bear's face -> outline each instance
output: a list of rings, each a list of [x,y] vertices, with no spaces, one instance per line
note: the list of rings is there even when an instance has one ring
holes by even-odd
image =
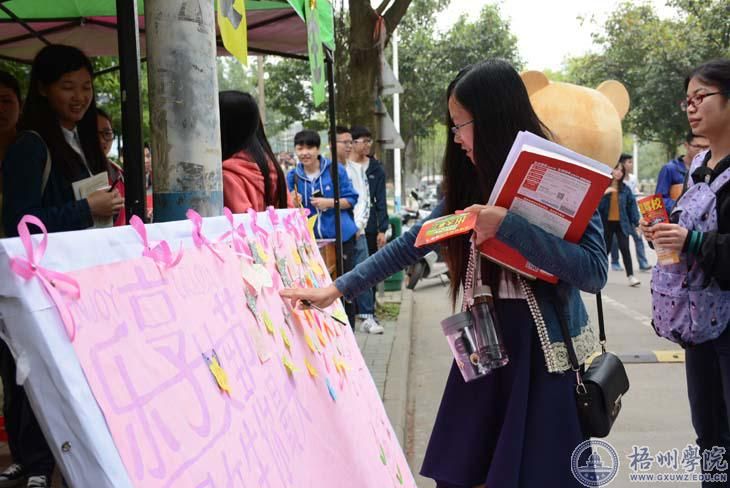
[[[542,72],[530,71],[521,74],[534,109],[540,119],[550,130],[555,141],[577,152],[613,167],[617,162],[622,150],[622,130],[621,121],[629,109],[629,94],[621,83],[611,80],[604,82],[596,89],[560,82],[550,82]]]

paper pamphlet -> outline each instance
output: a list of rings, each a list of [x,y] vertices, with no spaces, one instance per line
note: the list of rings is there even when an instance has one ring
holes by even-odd
[[[578,242],[597,207],[605,189],[610,182],[610,169],[605,165],[528,132],[519,132],[490,196],[489,204],[505,208],[554,235],[571,242]],[[494,238],[486,241],[480,246],[480,251],[487,257],[501,265],[531,278],[538,278],[553,283],[557,282],[557,277],[540,269],[532,264],[516,250]]]
[[[85,199],[92,193],[99,190],[108,189],[110,185],[109,184],[108,174],[105,171],[92,176],[72,183],[72,186],[76,200]],[[105,217],[93,216],[94,228],[113,227],[113,217]]]
[[[452,237],[470,232],[475,226],[477,214],[471,213],[462,213],[449,215],[428,221],[423,224],[416,239],[415,246],[420,247],[426,246]]]

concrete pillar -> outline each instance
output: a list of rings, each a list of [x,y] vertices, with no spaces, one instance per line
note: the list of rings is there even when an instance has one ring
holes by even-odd
[[[159,222],[185,219],[187,208],[193,208],[203,216],[216,216],[222,214],[223,204],[218,89],[216,71],[216,43],[214,2],[210,0],[146,0],[144,4],[148,68],[151,139],[154,191],[154,221]]]

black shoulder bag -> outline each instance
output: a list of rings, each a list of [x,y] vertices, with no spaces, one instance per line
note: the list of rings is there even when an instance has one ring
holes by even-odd
[[[599,327],[599,335],[602,352],[591,363],[587,370],[582,373],[564,316],[560,314],[561,328],[571,364],[577,376],[576,397],[577,407],[582,429],[585,435],[592,437],[607,437],[622,407],[622,398],[629,389],[629,381],[623,364],[617,356],[606,351],[606,338],[601,293],[596,294]]]

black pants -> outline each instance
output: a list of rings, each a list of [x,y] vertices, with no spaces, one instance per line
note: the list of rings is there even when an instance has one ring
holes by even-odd
[[[616,235],[619,248],[625,267],[626,275],[629,276],[633,275],[633,269],[629,245],[628,236],[624,234],[618,221],[607,221],[604,230],[604,234],[607,252],[610,253],[611,244],[614,235]]]
[[[30,475],[45,475],[50,477],[54,468],[55,461],[31,407],[23,387],[16,384],[15,380],[16,370],[15,362],[6,343],[0,339],[0,375],[2,379],[4,394],[3,414],[5,418],[5,426],[8,436],[8,442],[13,462],[22,464]]]
[[[725,330],[717,339],[686,348],[686,372],[688,392],[692,421],[701,455],[704,450],[710,451],[719,448],[726,448],[724,460],[730,463],[730,419],[728,415],[728,406],[730,406],[730,328]],[[703,482],[703,488],[714,488],[729,487],[730,483],[719,483]],[[721,471],[716,469],[705,471],[709,473],[716,473]]]
[[[356,254],[355,245],[356,237],[354,234],[351,239],[343,242],[342,246],[343,256],[343,274],[349,272],[354,268]],[[353,331],[355,327],[356,311],[356,304],[344,298],[344,305],[347,316]]]
[[[378,232],[374,233],[366,233],[367,242],[369,255],[371,256],[379,250],[377,242],[377,238]],[[376,301],[377,293],[377,288],[373,286],[372,291],[374,299]]]

